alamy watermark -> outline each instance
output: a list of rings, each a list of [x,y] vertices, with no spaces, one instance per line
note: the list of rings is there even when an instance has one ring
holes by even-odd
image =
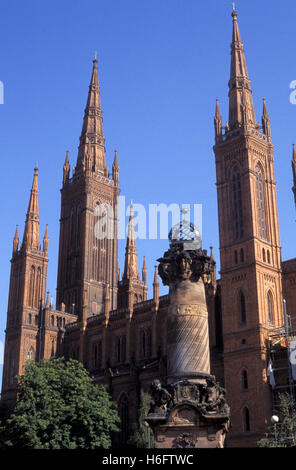
[[[192,222],[198,229],[201,236],[202,232],[202,204],[182,204],[172,203],[168,205],[164,203],[156,204],[149,204],[146,207],[139,203],[132,203],[126,207],[125,196],[120,196],[118,202],[118,212],[117,216],[118,224],[118,240],[124,240],[128,234],[130,226],[129,219],[131,212],[133,213],[132,222],[133,230],[135,239],[150,240],[155,240],[159,239],[164,240],[168,238],[168,234],[171,228],[182,222]],[[96,205],[95,214],[96,219],[95,228],[95,235],[97,239],[113,239],[116,235],[115,230],[116,230],[114,222],[116,218],[114,207],[106,203]]]
[[[296,80],[294,80],[290,82],[290,84],[289,88],[293,90],[290,94],[290,103],[294,105],[296,105]]]

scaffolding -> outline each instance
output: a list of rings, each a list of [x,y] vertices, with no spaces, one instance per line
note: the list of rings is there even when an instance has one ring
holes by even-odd
[[[292,341],[296,341],[296,318],[292,319],[290,315],[287,314],[286,307],[286,303],[284,300],[284,326],[270,330],[268,341],[269,357],[271,360],[274,382],[272,385],[272,402],[273,414],[277,415],[279,412],[279,393],[288,393],[293,401],[296,397],[296,384],[293,379],[292,366],[290,359],[290,345]]]

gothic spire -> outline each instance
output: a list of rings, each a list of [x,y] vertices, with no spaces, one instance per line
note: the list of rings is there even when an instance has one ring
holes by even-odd
[[[137,264],[137,251],[135,237],[135,230],[133,214],[133,206],[131,203],[130,208],[130,214],[128,226],[128,231],[126,247],[125,256],[125,261],[123,279],[133,278],[135,279],[139,279],[139,276]]]
[[[114,161],[113,160],[112,171],[112,175],[114,182],[117,186],[118,183],[119,177],[119,168],[117,154],[117,150],[115,150]]]
[[[69,156],[69,151],[67,151],[66,154],[65,162],[63,168],[63,182],[65,185],[65,183],[69,178],[70,171]]]
[[[147,273],[146,262],[145,257],[144,255],[143,261],[142,276],[142,280],[146,286],[147,283]]]
[[[39,168],[35,167],[34,172],[33,184],[32,185],[29,203],[26,219],[22,247],[31,249],[31,248],[39,250],[40,249],[39,234],[39,212],[38,189],[38,169]]]
[[[157,269],[157,265],[155,265],[155,269],[153,285],[153,296],[154,300],[158,301],[159,299],[159,283]]]
[[[219,138],[222,134],[222,119],[220,111],[218,97],[216,100],[216,110],[214,119],[215,131],[216,142],[220,141],[219,140]]]
[[[229,122],[230,130],[243,125],[251,125],[256,128],[256,122],[251,90],[250,85],[243,46],[237,20],[237,11],[232,11],[233,23],[233,31],[231,49],[231,66],[229,86]]]
[[[103,123],[100,99],[100,88],[98,80],[98,61],[95,57],[93,61],[93,68],[85,111],[79,148],[76,171],[86,168],[106,174],[105,155],[105,139],[103,133]]]
[[[14,254],[18,251],[19,243],[18,224],[17,226],[16,224],[16,228],[15,235],[13,241],[13,254]]]
[[[48,231],[48,224],[46,224],[46,228],[43,240],[43,249],[44,253],[48,253],[49,240]]]
[[[265,98],[263,98],[263,105],[262,124],[262,128],[265,135],[269,138],[271,137],[270,122],[270,118],[267,109],[266,105]]]

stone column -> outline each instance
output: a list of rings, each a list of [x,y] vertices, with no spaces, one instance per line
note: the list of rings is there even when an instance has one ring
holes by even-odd
[[[169,303],[167,321],[167,383],[163,385],[156,379],[151,386],[152,401],[150,410],[146,420],[153,429],[155,436],[155,444],[156,448],[199,447],[223,447],[226,433],[229,426],[229,408],[226,402],[224,389],[215,381],[215,377],[210,374],[210,354],[208,324],[208,315],[203,278],[214,270],[214,262],[201,247],[201,241],[197,230],[193,225],[188,223],[189,231],[189,239],[184,239],[184,223],[179,226],[178,237],[174,238],[170,233],[171,244],[169,249],[159,261],[159,274],[164,284],[169,286]]]

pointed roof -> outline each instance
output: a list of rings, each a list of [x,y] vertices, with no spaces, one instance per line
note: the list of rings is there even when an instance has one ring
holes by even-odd
[[[244,124],[250,124],[256,127],[256,122],[251,90],[250,87],[250,82],[247,69],[245,56],[237,19],[237,11],[232,11],[233,23],[233,28],[231,48],[231,64],[229,86],[229,123],[230,129],[237,127],[243,124],[244,119],[245,120]],[[242,107],[245,107],[243,116]],[[242,99],[245,101],[242,103]]]
[[[269,118],[269,116],[266,105],[266,101],[264,97],[263,99],[263,117],[270,119]]]
[[[117,150],[113,151],[115,152],[114,157],[113,166],[112,164],[113,168],[118,169],[119,167],[118,163]]]
[[[100,88],[98,78],[98,61],[95,57],[93,61],[93,66],[86,107],[85,110],[79,148],[76,169],[79,170],[83,168],[86,155],[93,155],[93,160],[92,164],[95,171],[105,172],[105,139],[103,133],[103,123],[100,96]]]
[[[130,213],[128,227],[128,232],[126,245],[125,258],[125,263],[124,268],[123,279],[133,278],[135,279],[139,279],[139,276],[137,262],[137,251],[135,237],[135,230],[133,214],[133,206],[131,202],[130,209]]]
[[[39,234],[39,210],[38,187],[38,169],[36,166],[34,169],[34,174],[29,203],[28,208],[25,225],[22,248],[23,247],[36,249],[40,249]]]
[[[158,274],[157,265],[155,265],[154,279],[153,284],[159,284]]]
[[[221,115],[220,111],[219,102],[218,98],[216,98],[216,105],[215,118],[220,120],[221,119]]]

